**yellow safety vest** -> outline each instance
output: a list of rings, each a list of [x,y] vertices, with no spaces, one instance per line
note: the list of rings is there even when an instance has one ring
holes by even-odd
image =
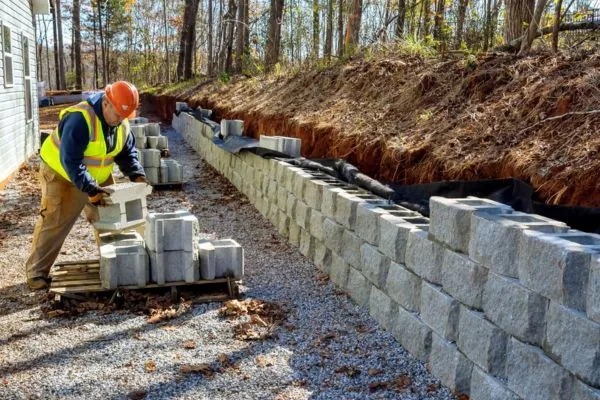
[[[93,108],[88,102],[85,101],[62,110],[59,115],[59,120],[69,113],[74,112],[80,112],[83,116],[87,123],[89,132],[89,142],[83,154],[83,163],[92,177],[100,184],[104,183],[111,175],[113,169],[114,157],[120,153],[125,143],[129,130],[129,124],[127,119],[124,119],[117,129],[116,136],[116,143],[115,148],[108,154],[104,135],[102,125]],[[68,181],[71,181],[60,160],[60,147],[61,141],[57,127],[50,136],[44,142],[41,148],[40,154],[43,160],[55,171]]]

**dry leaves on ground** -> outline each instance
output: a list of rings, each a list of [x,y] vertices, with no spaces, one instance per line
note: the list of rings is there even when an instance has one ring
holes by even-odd
[[[212,377],[215,372],[210,365],[211,364],[203,363],[201,364],[182,364],[180,367],[180,372],[186,374],[200,374],[206,377]]]
[[[225,303],[223,307],[219,310],[219,315],[233,319],[248,316],[250,321],[241,322],[234,326],[234,334],[236,339],[241,340],[262,340],[271,337],[276,326],[283,324],[286,317],[286,313],[280,304],[257,299],[247,299],[243,301],[235,300],[231,300]]]
[[[144,365],[146,372],[150,373],[155,371],[156,369],[156,365],[154,361],[152,360],[147,360]]]

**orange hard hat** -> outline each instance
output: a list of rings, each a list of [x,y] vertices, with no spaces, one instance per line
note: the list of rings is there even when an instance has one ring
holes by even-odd
[[[139,103],[139,95],[136,87],[132,84],[126,81],[118,81],[110,85],[107,85],[105,89],[105,93],[109,101],[123,118],[128,118],[135,113],[135,111]]]

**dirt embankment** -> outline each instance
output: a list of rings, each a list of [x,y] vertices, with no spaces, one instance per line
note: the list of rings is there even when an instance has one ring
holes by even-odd
[[[207,82],[167,95],[145,96],[145,102],[166,120],[170,120],[176,101],[187,101],[190,105],[213,109],[215,118],[244,119],[247,135],[280,134],[302,138],[302,154],[307,157],[343,157],[368,174],[383,181],[410,184],[444,180],[516,177],[532,183],[541,198],[550,203],[600,207],[600,137],[597,130],[600,124],[600,106],[600,53],[519,59],[511,56],[483,56],[477,59],[424,61],[418,58],[392,56],[368,61],[361,58],[340,65],[300,72],[292,76],[266,79],[238,78],[226,85],[215,82]]]

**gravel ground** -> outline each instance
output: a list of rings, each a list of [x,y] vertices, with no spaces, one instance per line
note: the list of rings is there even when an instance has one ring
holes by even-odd
[[[378,328],[365,309],[358,307],[331,283],[324,280],[315,266],[279,236],[276,229],[232,186],[201,159],[170,126],[163,126],[163,133],[169,136],[171,156],[183,163],[186,185],[183,191],[154,192],[149,198],[148,209],[160,212],[188,208],[198,217],[202,231],[209,237],[235,239],[245,248],[245,279],[242,287],[243,297],[281,304],[286,314],[285,322],[274,329],[273,336],[260,340],[237,340],[234,335],[235,321],[221,317],[218,312],[223,303],[195,304],[176,318],[156,324],[149,324],[145,313],[122,310],[107,313],[94,311],[68,318],[48,318],[39,305],[48,302],[45,293],[30,293],[25,286],[24,263],[28,255],[39,199],[35,171],[38,161],[33,161],[0,194],[0,390],[0,399],[116,399],[133,398],[166,399],[451,399],[453,395],[428,373],[424,365],[413,358],[386,332]],[[67,240],[59,259],[68,260],[97,257],[91,228],[81,216]],[[210,373],[184,373],[182,365],[209,365]]]

